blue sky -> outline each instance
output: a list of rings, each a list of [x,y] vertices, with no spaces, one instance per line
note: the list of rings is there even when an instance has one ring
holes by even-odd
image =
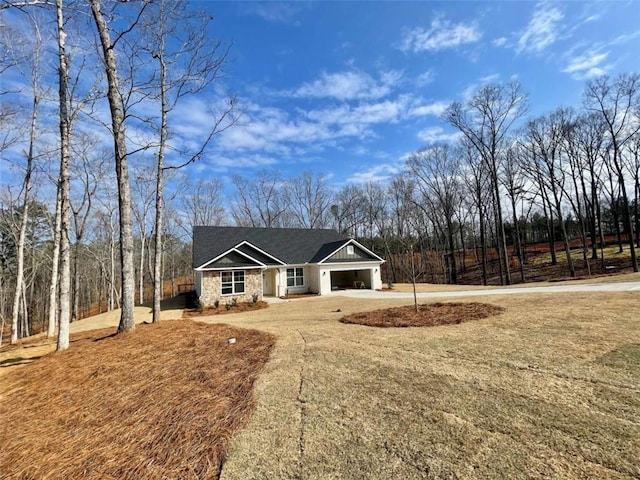
[[[384,180],[400,171],[408,154],[435,141],[454,141],[457,133],[439,118],[449,102],[463,99],[485,82],[518,80],[530,97],[530,116],[546,113],[560,106],[579,105],[584,83],[596,75],[640,71],[640,1],[540,2],[219,2],[191,1],[191,7],[208,11],[215,19],[207,36],[232,43],[225,77],[211,89],[182,103],[170,116],[173,144],[196,145],[207,132],[208,108],[223,96],[234,93],[244,114],[238,124],[217,138],[203,159],[182,172],[190,177],[229,179],[237,174],[251,177],[261,171],[274,171],[286,178],[310,170],[326,177],[337,188],[349,183]],[[19,184],[21,176],[8,174],[10,162],[2,164],[0,183]],[[101,126],[90,127],[108,150],[112,148],[108,131]],[[17,12],[5,13],[5,22],[15,23],[21,18]],[[25,80],[6,75],[4,85]],[[51,97],[49,118],[55,119],[55,103]],[[145,132],[131,128],[128,134],[145,136]],[[50,122],[50,136],[56,133],[55,122]],[[25,145],[14,146],[14,155],[23,150]],[[98,106],[107,120],[107,106]],[[86,35],[96,35],[91,27]]]
[[[233,43],[226,87],[237,95],[245,112],[240,124],[220,137],[209,157],[193,168],[200,175],[250,175],[257,170],[274,170],[291,177],[306,169],[329,176],[333,184],[383,180],[401,169],[406,155],[436,140],[450,141],[456,133],[438,117],[449,102],[462,99],[484,82],[518,80],[530,96],[530,115],[542,114],[562,105],[579,105],[584,82],[593,76],[640,70],[640,2],[449,2],[193,2],[216,16],[210,35]]]

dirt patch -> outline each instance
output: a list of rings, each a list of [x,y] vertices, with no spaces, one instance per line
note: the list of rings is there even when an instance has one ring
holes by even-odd
[[[469,303],[434,303],[419,306],[417,313],[414,306],[399,307],[349,315],[340,319],[341,323],[380,327],[420,327],[459,324],[464,322],[486,318],[504,312],[504,308],[494,305],[475,302]]]
[[[254,405],[252,390],[255,379],[269,357],[276,337],[267,333],[237,328],[222,324],[207,325],[184,320],[139,326],[131,333],[114,336],[112,329],[87,332],[72,336],[71,348],[66,353],[49,355],[4,377],[0,417],[10,419],[13,427],[0,429],[0,469],[5,479],[34,478],[218,478],[232,434],[245,425]]]
[[[217,307],[213,306],[205,307],[201,310],[194,308],[185,309],[183,313],[183,318],[202,317],[216,315],[228,314],[244,312],[263,309],[267,308],[270,305],[264,301],[260,301],[256,302],[247,302],[237,303],[236,305],[228,304],[222,304]]]

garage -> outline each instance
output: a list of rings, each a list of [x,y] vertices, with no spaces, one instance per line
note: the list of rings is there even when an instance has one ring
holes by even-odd
[[[359,288],[372,289],[372,284],[371,269],[360,269],[358,270],[339,270],[331,271],[331,290],[335,290]]]

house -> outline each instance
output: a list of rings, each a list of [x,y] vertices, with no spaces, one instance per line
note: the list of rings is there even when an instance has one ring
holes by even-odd
[[[322,295],[341,288],[357,288],[378,289],[382,287],[380,267],[384,260],[355,240],[344,237],[333,230],[321,229],[298,229],[196,226],[193,230],[193,264],[196,293],[204,305],[230,302],[234,297],[238,301],[249,301],[263,297],[312,292]]]

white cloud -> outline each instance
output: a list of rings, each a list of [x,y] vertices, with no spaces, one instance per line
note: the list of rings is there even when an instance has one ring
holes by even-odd
[[[297,25],[299,23],[294,19],[302,9],[304,4],[300,3],[292,2],[268,1],[270,2],[252,2],[244,3],[244,14],[253,14],[258,16],[269,22],[291,24]]]
[[[433,20],[429,29],[425,29],[417,27],[408,31],[404,34],[400,48],[403,51],[410,51],[415,53],[423,51],[436,51],[448,48],[453,48],[464,44],[473,43],[479,41],[482,35],[475,25],[462,23],[454,24],[440,17]]]
[[[354,173],[354,174],[347,178],[347,183],[359,184],[373,182],[379,182],[386,181],[401,170],[398,166],[390,164],[382,164],[370,168],[364,171]]]
[[[419,139],[429,144],[440,142],[453,142],[457,140],[460,136],[459,132],[446,133],[444,129],[438,125],[434,127],[429,127],[420,131],[417,135]]]
[[[555,42],[559,38],[560,23],[564,17],[563,11],[556,7],[551,7],[546,3],[539,3],[536,8],[532,17],[527,26],[520,36],[516,50],[519,53],[540,53]]]
[[[415,82],[416,86],[421,87],[423,87],[433,82],[435,78],[435,74],[434,73],[431,69],[424,72],[416,77]]]
[[[610,65],[601,65],[608,58],[608,52],[601,52],[597,50],[591,50],[574,57],[569,60],[569,63],[563,72],[571,74],[572,77],[578,80],[582,80],[599,76],[604,74],[610,69]]]
[[[430,115],[439,117],[443,114],[450,104],[450,102],[441,101],[437,101],[432,103],[424,105],[417,106],[412,108],[409,112],[409,116],[413,117],[420,116],[425,116]]]
[[[506,37],[501,37],[494,39],[492,42],[493,45],[497,47],[502,47],[506,45],[508,40]]]
[[[400,81],[402,74],[397,71],[381,72],[379,81],[377,81],[369,75],[365,73],[356,71],[349,71],[329,74],[324,72],[320,78],[312,82],[304,84],[289,94],[295,97],[326,98],[334,98],[340,100],[371,99],[381,98],[390,94],[394,86]]]

